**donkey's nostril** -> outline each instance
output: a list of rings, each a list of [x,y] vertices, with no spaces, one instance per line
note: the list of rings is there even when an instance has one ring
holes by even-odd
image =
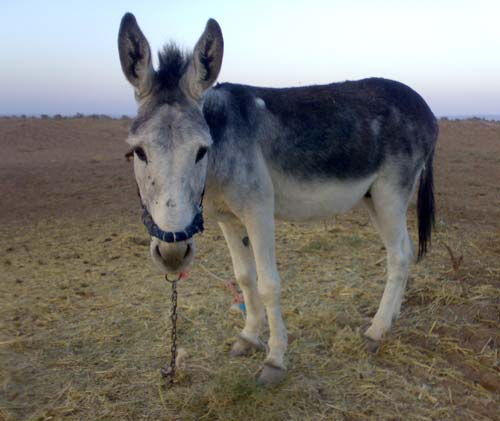
[[[191,248],[190,244],[187,244],[186,252],[185,253],[183,258],[185,259],[187,257],[191,250]]]
[[[155,250],[158,255],[158,256],[162,257],[159,246],[157,245],[155,249]]]

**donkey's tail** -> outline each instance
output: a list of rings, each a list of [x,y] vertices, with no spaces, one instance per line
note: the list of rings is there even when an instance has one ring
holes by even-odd
[[[417,210],[418,222],[419,245],[418,248],[418,262],[424,257],[431,242],[431,233],[435,223],[435,207],[434,194],[433,171],[433,157],[434,153],[432,152],[429,156],[421,173],[418,194]]]

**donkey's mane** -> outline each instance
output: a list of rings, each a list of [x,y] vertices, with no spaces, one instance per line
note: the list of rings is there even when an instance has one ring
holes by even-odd
[[[186,70],[191,58],[191,53],[181,50],[175,43],[171,42],[164,46],[162,50],[158,52],[159,63],[159,67],[156,73],[157,82],[159,83],[160,87],[169,90],[176,87]]]

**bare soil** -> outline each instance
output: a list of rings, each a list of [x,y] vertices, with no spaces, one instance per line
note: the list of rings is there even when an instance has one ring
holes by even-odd
[[[277,240],[279,264],[283,282],[283,309],[290,335],[287,381],[272,390],[258,389],[252,380],[264,356],[257,354],[245,359],[231,360],[226,353],[243,323],[242,315],[228,313],[231,298],[222,283],[204,269],[224,279],[232,279],[230,260],[222,235],[213,221],[208,221],[206,232],[198,238],[198,257],[190,278],[179,286],[179,341],[188,353],[174,390],[166,391],[158,370],[168,359],[169,289],[148,258],[147,236],[141,224],[132,167],[123,157],[128,148],[124,141],[131,121],[100,118],[40,119],[2,118],[0,128],[0,419],[112,419],[221,420],[420,419],[498,419],[500,408],[500,370],[498,350],[500,330],[500,123],[475,120],[441,122],[435,169],[437,221],[431,252],[424,261],[413,267],[401,316],[376,356],[365,351],[361,333],[376,310],[384,284],[384,250],[363,208],[318,224],[278,224]],[[415,239],[415,208],[408,213]]]

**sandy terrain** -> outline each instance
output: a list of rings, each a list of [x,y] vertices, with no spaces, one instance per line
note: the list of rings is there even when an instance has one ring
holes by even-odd
[[[413,268],[401,317],[376,356],[365,351],[360,333],[376,310],[384,283],[384,252],[363,208],[318,224],[278,224],[278,258],[283,281],[283,308],[291,338],[288,359],[290,370],[285,383],[271,391],[260,390],[250,381],[264,356],[256,355],[234,362],[226,354],[242,324],[242,316],[227,313],[231,298],[221,282],[206,273],[204,268],[227,280],[232,277],[229,255],[218,227],[209,220],[207,230],[198,240],[198,257],[189,279],[179,286],[179,342],[189,353],[175,389],[167,393],[157,370],[167,361],[169,290],[149,260],[146,233],[141,224],[131,165],[123,157],[129,120],[93,119],[4,119],[0,121],[0,419],[116,419],[299,420],[386,418],[397,419],[494,419],[500,412],[500,371],[498,350],[500,330],[500,123],[481,121],[442,121],[435,167],[437,222],[432,251],[424,261]],[[410,210],[410,225],[415,239],[415,209]]]

